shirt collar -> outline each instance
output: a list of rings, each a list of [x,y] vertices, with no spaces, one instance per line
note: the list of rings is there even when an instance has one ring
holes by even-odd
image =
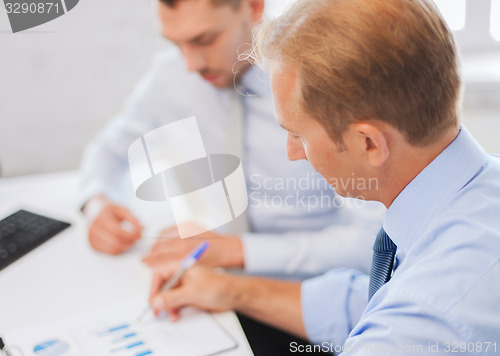
[[[487,155],[483,149],[463,126],[459,134],[452,143],[409,183],[397,197],[387,211],[384,223],[384,229],[397,246],[399,251],[406,254],[416,241],[422,235],[430,220],[442,203],[465,186],[473,177],[485,162]]]
[[[270,90],[269,75],[260,68],[256,66],[251,66],[243,75],[238,85],[237,86],[239,91],[244,95],[249,95],[253,96],[258,95],[262,95],[266,93]]]

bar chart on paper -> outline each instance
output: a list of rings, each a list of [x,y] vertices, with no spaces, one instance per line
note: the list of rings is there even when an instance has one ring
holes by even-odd
[[[7,335],[10,343],[21,351],[20,355],[27,356],[134,356],[161,355],[208,356],[237,347],[237,343],[217,322],[212,315],[192,309],[183,310],[179,321],[174,323],[169,321],[168,317],[155,318],[151,315],[147,318],[139,322],[136,317],[145,305],[141,303],[137,305],[128,305],[119,307],[96,316],[86,317],[29,328]]]
[[[133,317],[123,318],[123,313],[115,313],[97,322],[92,321],[87,325],[80,325],[77,340],[79,344],[90,349],[86,352],[90,355],[115,356],[177,355],[190,356],[196,356],[209,355],[236,347],[235,342],[223,328],[215,321],[211,315],[192,309],[187,309],[183,311],[181,319],[174,323],[170,322],[167,316],[156,318],[151,315],[140,322],[136,320],[140,309],[130,307],[127,311],[134,310]]]
[[[148,344],[130,324],[124,323],[126,324],[115,325],[99,331],[94,335],[98,344],[100,344],[100,350],[106,350],[111,355],[119,355],[144,356],[153,354],[152,350],[148,348]]]

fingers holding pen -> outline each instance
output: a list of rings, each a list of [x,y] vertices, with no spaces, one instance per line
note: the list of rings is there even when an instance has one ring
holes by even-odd
[[[204,310],[216,312],[217,311],[224,311],[233,309],[234,302],[231,291],[232,277],[222,272],[210,268],[197,265],[187,269],[176,285],[172,289],[161,292],[162,285],[175,273],[175,269],[171,266],[158,268],[154,273],[151,291],[150,300],[155,315],[157,315],[162,311],[169,313],[173,322],[179,318],[179,310],[186,306],[192,306]]]
[[[190,284],[189,275],[197,266],[192,267],[184,272],[180,279],[176,282],[170,290],[162,291],[163,286],[173,277],[180,267],[180,263],[169,263],[158,268],[154,271],[150,293],[150,302],[154,313],[157,317],[162,311],[169,313],[173,322],[179,318],[179,309],[183,307],[191,304],[191,289],[197,287],[191,283]]]
[[[181,261],[174,261],[165,263],[157,267],[153,271],[153,275],[152,282],[150,290],[149,299],[150,303],[154,296],[160,293],[162,288],[168,280],[172,278],[177,271],[181,268]],[[180,283],[182,279],[173,287],[175,288]]]

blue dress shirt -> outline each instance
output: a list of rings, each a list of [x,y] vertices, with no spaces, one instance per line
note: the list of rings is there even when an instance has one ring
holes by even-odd
[[[308,162],[289,162],[286,155],[286,132],[278,124],[275,118],[268,76],[256,68],[251,68],[242,76],[241,83],[245,90],[254,94],[241,96],[244,116],[245,153],[244,168],[249,196],[248,218],[252,229],[243,238],[246,271],[250,273],[284,275],[299,277],[321,273],[332,267],[347,266],[366,271],[370,268],[371,247],[386,208],[367,203],[364,208],[357,208],[358,202],[337,196],[322,177],[312,169]],[[81,204],[101,192],[116,202],[126,203],[127,192],[134,192],[129,184],[118,184],[124,181],[129,182],[127,151],[130,144],[143,134],[171,122],[192,116],[196,116],[207,153],[224,153],[229,118],[231,89],[218,89],[202,79],[198,73],[189,73],[186,69],[186,63],[177,49],[162,51],[156,58],[151,68],[128,99],[121,113],[108,123],[86,150],[81,167]]]
[[[302,283],[302,300],[305,325],[309,338],[319,344],[326,342],[336,346],[338,352],[342,346],[345,355],[372,354],[394,355],[413,354],[431,355],[436,354],[495,354],[500,348],[500,157],[487,154],[464,127],[458,137],[403,190],[388,209],[384,223],[384,229],[397,246],[396,266],[391,280],[379,289],[368,303],[368,276],[348,270],[335,271]]]

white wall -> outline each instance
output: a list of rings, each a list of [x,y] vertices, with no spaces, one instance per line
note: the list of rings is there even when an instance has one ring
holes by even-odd
[[[78,168],[83,147],[109,118],[118,111],[127,95],[148,66],[154,51],[167,45],[159,36],[155,14],[152,6],[153,0],[81,0],[77,7],[64,16],[42,26],[16,34],[11,33],[6,13],[0,4],[0,165],[2,177]],[[484,63],[499,69],[500,65],[492,54],[469,54],[476,62],[468,68],[468,85],[465,121],[469,128],[489,151],[500,153],[500,144],[493,133],[500,131],[500,102],[499,97],[500,79],[485,84],[483,79],[474,80],[482,76],[492,79],[491,70]],[[286,5],[290,0],[268,0],[268,13],[275,14]]]
[[[156,18],[149,0],[82,0],[71,12],[49,23],[20,33],[12,34],[3,5],[0,5],[0,161],[2,176],[6,176],[77,168],[83,147],[108,118],[118,111],[125,97],[148,66],[153,52],[166,44],[160,40],[156,26]]]

